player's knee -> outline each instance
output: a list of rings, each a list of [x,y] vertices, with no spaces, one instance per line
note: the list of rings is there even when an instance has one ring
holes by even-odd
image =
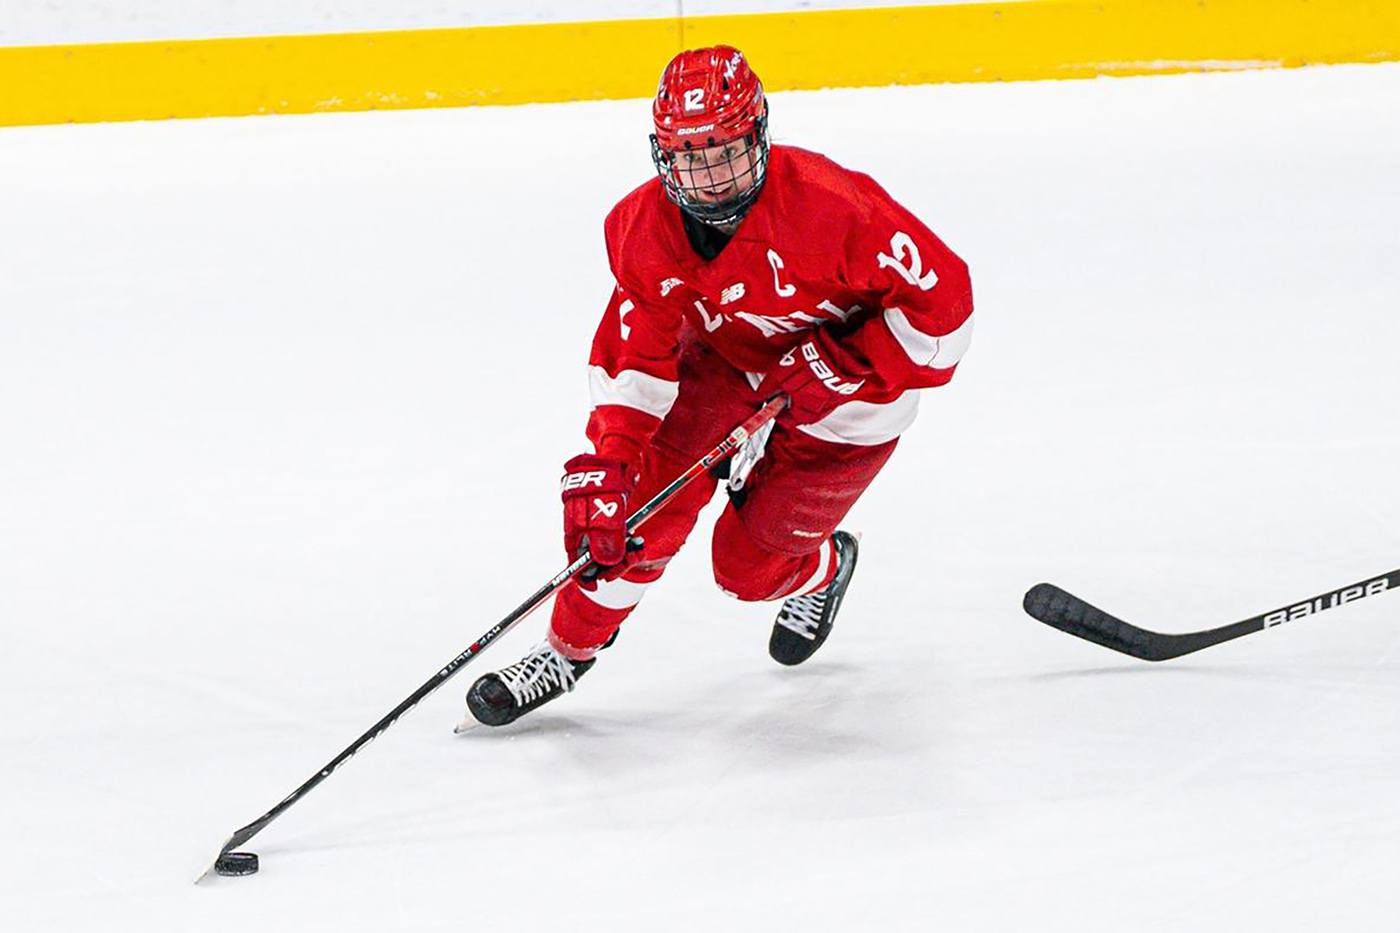
[[[800,559],[771,549],[756,541],[734,517],[731,510],[725,513],[717,525],[712,547],[712,562],[715,581],[722,591],[742,601],[766,601],[791,590],[801,563]]]

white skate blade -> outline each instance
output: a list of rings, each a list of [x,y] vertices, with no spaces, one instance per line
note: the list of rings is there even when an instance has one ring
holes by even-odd
[[[453,728],[453,735],[461,735],[478,727],[481,724],[469,714]]]

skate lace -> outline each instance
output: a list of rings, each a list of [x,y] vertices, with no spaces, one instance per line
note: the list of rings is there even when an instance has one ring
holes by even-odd
[[[499,671],[498,675],[519,705],[525,705],[542,696],[555,686],[561,686],[566,692],[573,689],[575,678],[574,670],[568,659],[557,653],[548,642],[543,642],[520,661]]]
[[[827,597],[827,588],[813,593],[790,598],[785,601],[776,623],[811,641],[815,638]]]

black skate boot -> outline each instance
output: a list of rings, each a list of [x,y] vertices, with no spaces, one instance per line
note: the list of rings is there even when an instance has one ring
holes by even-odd
[[[536,647],[520,661],[497,672],[486,674],[473,683],[466,696],[469,711],[478,722],[491,726],[505,725],[572,689],[577,679],[593,666],[596,659],[579,662],[563,657],[546,640]]]
[[[820,590],[785,600],[773,628],[769,646],[770,657],[783,665],[797,665],[811,657],[823,643],[831,631],[842,601],[851,580],[858,556],[858,541],[852,534],[838,530],[831,536],[838,568],[830,583]]]

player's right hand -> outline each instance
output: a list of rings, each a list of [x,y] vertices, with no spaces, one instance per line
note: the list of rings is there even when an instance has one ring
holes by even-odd
[[[588,576],[614,579],[640,557],[636,546],[629,548],[626,534],[627,502],[635,484],[635,476],[624,461],[604,456],[582,454],[571,459],[564,465],[565,473],[561,481],[561,497],[563,502],[565,548],[571,562],[588,549],[593,560],[604,572]]]

